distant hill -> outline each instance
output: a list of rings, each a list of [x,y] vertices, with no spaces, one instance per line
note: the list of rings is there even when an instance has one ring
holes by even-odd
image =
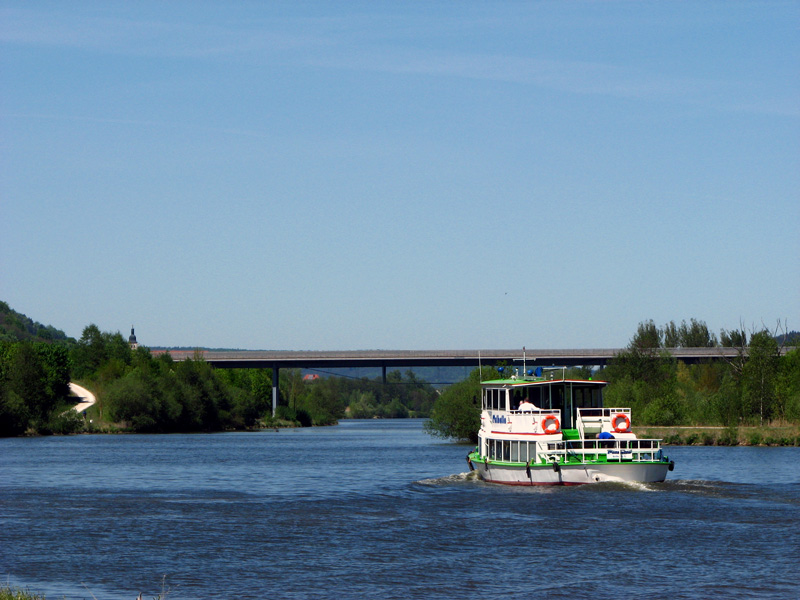
[[[50,325],[44,325],[31,319],[25,315],[10,308],[6,302],[0,300],[0,341],[6,341],[13,342],[17,341],[50,342],[68,345],[77,343],[75,339],[67,336],[64,332]]]
[[[787,346],[796,346],[800,345],[800,332],[796,331],[790,331],[790,332],[775,337],[776,341],[780,344]]]

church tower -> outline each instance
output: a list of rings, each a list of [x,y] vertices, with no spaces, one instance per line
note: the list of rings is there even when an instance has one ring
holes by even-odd
[[[129,343],[131,350],[135,350],[138,348],[138,344],[135,335],[133,326],[132,325],[131,332],[131,333],[129,337]]]

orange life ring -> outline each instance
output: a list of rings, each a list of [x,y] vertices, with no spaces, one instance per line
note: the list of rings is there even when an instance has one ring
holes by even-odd
[[[623,413],[617,413],[613,418],[612,416],[611,424],[615,432],[619,433],[626,432],[630,430],[630,419]],[[621,418],[625,424],[621,427],[616,422]]]
[[[560,425],[559,421],[557,417],[553,415],[547,415],[542,419],[541,424],[544,433],[549,434],[557,433],[560,429]],[[547,423],[551,421],[555,428],[550,428]]]

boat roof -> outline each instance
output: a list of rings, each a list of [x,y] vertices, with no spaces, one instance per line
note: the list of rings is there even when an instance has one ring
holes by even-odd
[[[547,379],[543,378],[515,378],[501,379],[482,381],[480,385],[488,387],[496,387],[505,386],[514,387],[537,386],[565,383],[570,383],[585,384],[601,386],[607,385],[608,381],[589,379],[579,379],[573,378],[561,379]]]

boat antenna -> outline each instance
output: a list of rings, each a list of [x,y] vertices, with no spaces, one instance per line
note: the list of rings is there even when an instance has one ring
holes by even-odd
[[[526,372],[526,350],[524,345],[523,348],[523,376]]]
[[[480,350],[478,350],[479,366],[479,378],[482,382],[482,371],[481,358],[481,354]]]

